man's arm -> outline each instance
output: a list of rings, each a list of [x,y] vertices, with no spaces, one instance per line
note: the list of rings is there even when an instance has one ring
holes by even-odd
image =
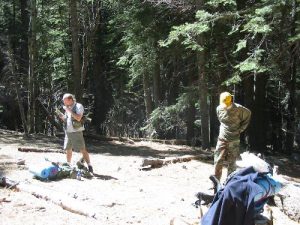
[[[71,112],[71,115],[75,120],[80,121],[83,115],[84,114],[77,114],[73,112]]]
[[[241,118],[240,129],[240,133],[242,133],[248,126],[250,122],[251,115],[251,111],[245,107],[241,106]]]
[[[73,107],[77,107],[76,110],[76,112],[75,112],[71,109],[66,107],[65,109],[67,113],[68,112],[69,112],[73,118],[77,121],[80,121],[83,116],[84,109],[82,105],[78,103],[75,104],[78,104]]]
[[[65,120],[65,116],[60,110],[56,108],[55,112],[58,117],[63,121]]]

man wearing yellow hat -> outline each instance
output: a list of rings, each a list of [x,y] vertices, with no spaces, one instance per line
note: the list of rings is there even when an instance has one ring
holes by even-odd
[[[240,134],[246,129],[249,124],[251,115],[251,111],[245,107],[239,104],[233,102],[233,96],[228,92],[224,92],[220,94],[220,104],[217,108],[217,116],[220,123],[220,127],[218,139],[216,149],[214,153],[214,157],[215,175],[218,180],[221,178],[223,165],[226,164],[228,165],[228,175],[233,172],[236,168],[235,162],[239,155],[240,138]]]

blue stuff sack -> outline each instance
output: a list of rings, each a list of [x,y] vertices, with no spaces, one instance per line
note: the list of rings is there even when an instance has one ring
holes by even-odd
[[[29,170],[34,176],[35,177],[41,179],[49,179],[53,178],[58,174],[59,168],[59,167],[52,165],[50,166],[48,166],[44,168],[32,168]]]

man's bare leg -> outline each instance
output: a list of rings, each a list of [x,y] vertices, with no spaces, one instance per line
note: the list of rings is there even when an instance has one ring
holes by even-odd
[[[90,164],[90,159],[88,151],[86,149],[82,149],[84,150],[81,150],[81,152],[86,163],[89,164]]]
[[[85,161],[88,165],[89,172],[93,173],[93,168],[90,162],[90,159],[89,154],[87,150],[88,149],[82,149],[81,152]]]
[[[72,156],[72,149],[67,149],[66,152],[67,161],[70,165],[71,162]]]

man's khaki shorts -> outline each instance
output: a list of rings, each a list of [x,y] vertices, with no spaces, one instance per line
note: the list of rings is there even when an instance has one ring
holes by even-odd
[[[77,132],[66,132],[66,133],[64,141],[64,149],[67,150],[72,149],[78,152],[85,149],[85,142],[83,136],[83,132],[81,131]]]

